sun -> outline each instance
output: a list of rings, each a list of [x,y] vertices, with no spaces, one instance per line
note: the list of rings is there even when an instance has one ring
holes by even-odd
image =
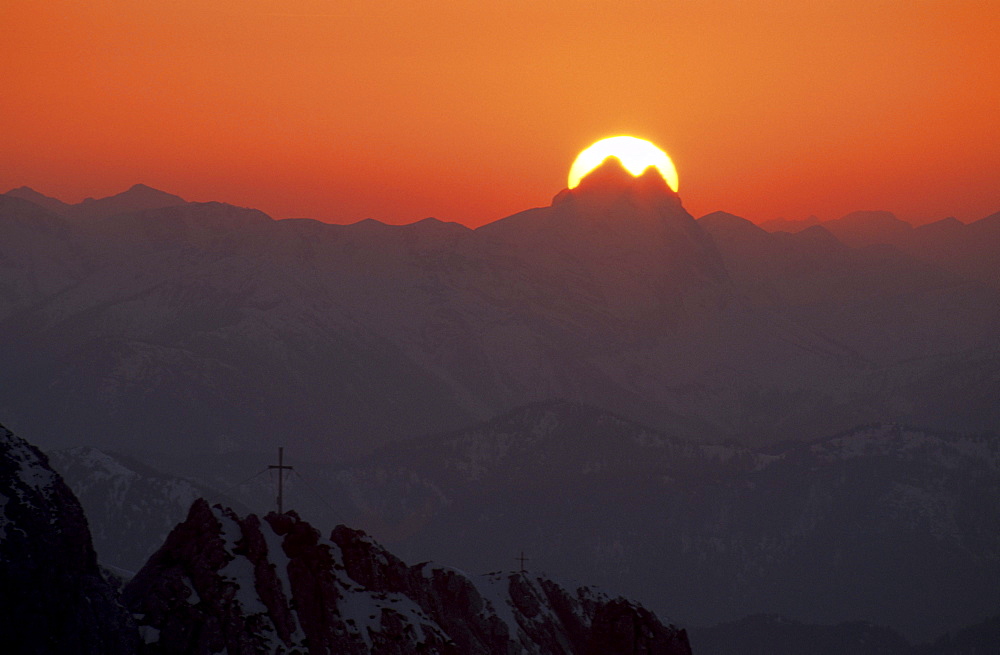
[[[631,136],[614,136],[597,141],[579,154],[570,169],[568,180],[568,189],[574,189],[585,176],[610,156],[616,156],[633,176],[639,176],[650,166],[654,166],[675,193],[678,188],[678,179],[676,168],[667,154],[649,141]]]

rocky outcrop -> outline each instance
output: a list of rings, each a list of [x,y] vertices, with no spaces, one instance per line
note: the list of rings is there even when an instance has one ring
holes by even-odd
[[[82,446],[48,452],[51,465],[59,473],[78,499],[87,517],[95,550],[101,564],[132,573],[138,571],[155,551],[162,546],[171,530],[184,519],[192,502],[199,497],[206,497],[238,509],[238,505],[208,486],[158,470],[122,455]]]
[[[493,573],[476,579],[455,570],[423,564],[407,565],[361,532],[338,525],[327,540],[294,513],[268,515],[264,521],[198,500],[164,545],[127,586],[123,597],[139,622],[147,653],[215,652],[246,653],[282,652],[321,653],[508,653],[637,653],[690,654],[685,631],[664,624],[648,611],[623,599],[612,599],[585,587],[571,591],[541,576]]]
[[[118,601],[117,594],[99,570],[87,523],[79,503],[60,476],[51,470],[46,455],[0,425],[0,642],[4,652],[24,654],[69,653],[109,655],[133,653],[137,640],[134,624]]]

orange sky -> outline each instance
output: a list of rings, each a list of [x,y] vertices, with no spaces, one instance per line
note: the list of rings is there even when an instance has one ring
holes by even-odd
[[[969,222],[1000,209],[1000,2],[843,0],[778,2],[687,0],[647,2],[531,1],[226,0],[4,0],[0,4],[2,83],[0,102],[0,192],[23,184],[70,202],[117,193],[139,181],[193,200],[220,200],[261,209],[278,218],[307,216],[340,223],[371,217],[390,222],[410,222],[429,216],[476,225],[549,201],[562,187],[576,152],[605,135],[631,134],[652,140],[671,155],[680,173],[680,197],[694,216],[721,209],[758,221],[776,217],[829,219],[857,209],[886,209],[916,223],[952,215]]]

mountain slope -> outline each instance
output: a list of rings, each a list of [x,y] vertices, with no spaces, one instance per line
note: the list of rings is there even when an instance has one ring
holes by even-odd
[[[28,201],[54,214],[59,215],[66,216],[70,214],[72,210],[72,206],[55,198],[44,195],[26,186],[10,190],[4,194],[5,197],[18,198]]]
[[[50,467],[44,454],[0,425],[0,617],[0,640],[8,653],[59,653],[128,654],[134,652],[136,634],[131,618],[119,603],[114,589],[101,575],[90,539],[87,523],[80,505],[62,479]]]
[[[195,482],[166,474],[119,455],[111,454],[89,447],[79,447],[49,453],[52,467],[57,470],[78,499],[88,517],[95,549],[101,564],[130,572],[138,571],[177,523],[184,519],[192,502],[198,498],[207,497],[234,504],[214,490]]]
[[[837,625],[808,625],[771,615],[753,615],[737,621],[695,631],[693,638],[698,651],[715,655],[800,655],[805,652],[814,655],[840,655],[848,652],[854,655],[913,655],[913,649],[906,640],[889,629],[862,622],[844,623]]]
[[[122,214],[174,206],[183,205],[186,201],[178,196],[161,191],[142,184],[135,184],[127,190],[115,195],[98,199],[88,198],[70,208],[70,214],[76,219],[88,220]]]
[[[706,625],[763,611],[814,623],[868,620],[926,639],[988,615],[1000,598],[991,580],[1000,573],[1000,446],[994,437],[939,434],[887,424],[870,426],[815,441],[757,449],[686,442],[598,410],[568,403],[540,403],[465,430],[396,445],[327,477],[321,493],[334,500],[341,519],[370,530],[409,558],[447,560],[469,570],[489,569],[523,548],[544,569],[567,576],[586,571],[595,580],[692,624]]]
[[[849,214],[837,219],[826,221],[771,221],[761,224],[761,228],[776,233],[798,232],[815,225],[821,225],[844,243],[853,247],[890,246],[964,278],[984,283],[996,288],[1000,286],[1000,261],[994,256],[1000,246],[1000,230],[996,229],[998,213],[965,225],[951,216],[916,228],[885,211],[862,211]]]
[[[327,539],[294,514],[239,517],[229,510],[198,500],[192,506],[188,516],[125,589],[124,598],[138,619],[148,652],[278,652],[302,648],[311,653],[531,653],[648,652],[690,654],[685,632],[663,624],[649,612],[622,599],[610,599],[583,587],[571,592],[544,578],[519,574],[494,574],[474,581],[457,571],[423,564],[408,566],[360,532],[339,525]]]

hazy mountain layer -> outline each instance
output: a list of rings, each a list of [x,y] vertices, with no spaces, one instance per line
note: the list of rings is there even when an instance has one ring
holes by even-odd
[[[950,217],[916,227],[896,218],[892,213],[883,211],[862,211],[849,214],[841,218],[828,221],[772,221],[760,226],[770,232],[798,232],[815,225],[821,225],[846,244],[857,247],[890,246],[967,278],[979,280],[994,287],[1000,287],[1000,265],[996,256],[1000,249],[1000,212],[967,224]]]
[[[841,655],[848,653],[855,655],[914,655],[914,648],[901,636],[890,629],[861,622],[847,622],[836,625],[808,625],[771,615],[754,615],[741,620],[698,630],[692,636],[698,652],[714,655],[808,655]]]
[[[468,430],[396,444],[351,467],[328,474],[323,490],[345,522],[365,527],[408,557],[447,560],[468,570],[489,570],[525,549],[535,566],[557,574],[588,576],[608,588],[619,590],[691,625],[706,625],[764,611],[815,623],[866,620],[895,628],[918,640],[985,618],[1000,604],[1000,592],[994,582],[1000,572],[1000,444],[994,436],[963,436],[933,433],[889,424],[869,426],[820,440],[755,449],[685,442],[606,413],[568,403],[532,405]],[[316,506],[308,489],[296,489],[296,502]]]
[[[712,215],[695,222],[670,190],[610,168],[552,202],[474,230],[429,220],[398,228],[367,221],[346,227],[305,220],[274,221],[262,213],[215,203],[192,203],[140,186],[118,196],[65,209],[23,189],[0,197],[0,362],[16,382],[0,392],[0,417],[49,447],[80,444],[165,452],[259,450],[281,443],[331,457],[399,437],[459,427],[526,403],[559,396],[609,409],[682,437],[755,443],[828,434],[874,420],[896,420],[940,429],[984,430],[1000,425],[1000,288],[982,282],[997,259],[963,258],[983,263],[973,272],[897,250],[849,247],[821,226],[793,234],[770,234],[734,217]],[[983,238],[956,242],[956,257],[983,249]]]
[[[716,655],[800,655],[805,652],[814,655],[841,655],[845,653],[856,655],[983,655],[996,651],[1000,638],[1000,616],[943,636],[928,643],[914,646],[890,629],[862,622],[847,622],[836,625],[808,625],[771,615],[755,615],[742,620],[692,631],[691,638],[695,652]]]

